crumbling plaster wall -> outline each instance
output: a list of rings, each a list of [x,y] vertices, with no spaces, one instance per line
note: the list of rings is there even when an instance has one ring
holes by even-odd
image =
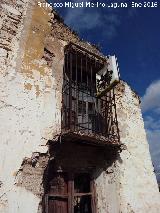
[[[160,211],[160,196],[156,179],[153,169],[152,163],[149,151],[149,146],[146,137],[143,120],[140,107],[140,100],[139,98],[126,83],[121,81],[115,88],[117,112],[121,143],[123,144],[123,148],[121,152],[117,155],[117,159],[113,164],[109,166],[107,170],[103,172],[96,180],[96,191],[98,200],[97,201],[98,213],[146,213],[144,212],[159,213]]]
[[[16,213],[41,212],[41,202],[43,191],[43,175],[49,158],[47,142],[60,134],[61,128],[61,113],[62,91],[62,77],[64,58],[64,47],[71,41],[79,44],[94,52],[99,53],[96,49],[89,44],[81,41],[78,36],[74,33],[65,25],[59,22],[58,17],[55,18],[56,13],[49,8],[38,6],[38,0],[1,0],[0,7],[0,98],[0,121],[1,119],[0,131],[0,212],[5,213]]]
[[[97,213],[119,213],[120,211],[119,205],[120,205],[119,201],[118,192],[118,186],[116,180],[117,171],[116,170],[115,163],[110,164],[112,165],[108,165],[108,168],[104,171],[101,172],[99,176],[95,179],[96,199]]]
[[[142,213],[147,212],[158,213],[160,210],[160,196],[156,179],[153,169],[152,163],[149,151],[149,146],[146,137],[143,120],[141,112],[140,104],[140,100],[139,98],[126,83],[122,82],[116,87],[116,95],[117,111],[120,133],[121,143],[127,148],[121,152],[119,158],[116,163],[116,168],[117,172],[116,179],[118,186],[119,199],[120,207],[120,212],[127,213]]]
[[[59,134],[61,130],[61,121],[62,79],[64,52],[63,50],[66,42],[57,39],[50,34],[53,29],[51,21],[55,17],[49,8],[40,8],[37,4],[38,1],[24,0],[2,0],[0,4],[1,15],[0,26],[0,121],[1,119],[0,131],[0,212],[5,213],[20,213],[37,212],[43,190],[42,182],[44,170],[47,164],[48,158],[48,150],[47,141],[53,139],[53,137]],[[34,162],[36,159],[36,165]]]
[[[71,41],[76,43],[88,49],[92,52],[100,55],[99,51],[91,45],[80,40],[77,35],[72,33],[69,28],[62,23],[57,22],[54,18],[54,14],[50,9],[38,7],[36,0],[2,0],[0,6],[0,30],[0,121],[1,119],[0,131],[0,212],[5,213],[16,213],[41,212],[41,196],[43,193],[43,174],[48,161],[48,150],[47,141],[52,139],[60,133],[61,120],[62,80],[63,63],[64,55],[63,51],[66,44]],[[127,85],[121,84],[117,89],[117,101],[118,105],[117,110],[121,136],[121,142],[126,145],[126,150],[122,151],[117,162],[108,167],[107,171],[103,171],[97,178],[95,183],[96,187],[98,213],[116,213],[120,212],[127,213],[134,212],[139,213],[149,211],[153,213],[158,213],[159,201],[158,189],[153,171],[140,110],[138,99]]]

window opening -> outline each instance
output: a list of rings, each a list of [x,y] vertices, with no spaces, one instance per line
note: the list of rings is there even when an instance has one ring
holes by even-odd
[[[65,51],[65,61],[64,65],[63,82],[63,91],[62,122],[62,133],[70,132],[75,133],[81,133],[90,137],[95,138],[103,137],[106,141],[110,141],[112,143],[119,143],[119,134],[117,118],[116,109],[114,89],[113,89],[108,92],[103,96],[97,97],[97,89],[96,74],[102,70],[107,68],[107,61],[100,60],[90,55],[84,51],[80,51],[72,45],[69,45]],[[103,80],[104,86],[107,77],[107,69],[106,74]]]

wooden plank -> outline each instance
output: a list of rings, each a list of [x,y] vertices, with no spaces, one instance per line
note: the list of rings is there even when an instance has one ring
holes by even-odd
[[[68,198],[68,194],[58,194],[50,193],[49,196],[52,197],[57,197]]]
[[[45,197],[45,213],[48,213],[48,194],[46,194]]]
[[[96,213],[96,194],[95,189],[94,180],[91,180],[90,185],[92,194],[91,201],[91,205],[92,213]]]
[[[68,203],[68,212],[70,213],[74,213],[73,198],[74,186],[74,182],[73,175],[70,171],[69,175],[68,186],[68,196],[69,194]]]
[[[74,196],[78,197],[85,196],[92,196],[92,193],[74,193]]]

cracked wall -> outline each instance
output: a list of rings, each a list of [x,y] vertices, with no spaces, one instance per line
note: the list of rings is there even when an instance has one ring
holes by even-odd
[[[54,136],[59,134],[61,130],[61,100],[63,61],[63,49],[66,42],[58,40],[51,35],[52,25],[49,21],[55,16],[49,9],[37,7],[37,1],[22,0],[12,1],[7,1],[3,0],[0,4],[1,15],[0,26],[0,98],[0,120],[4,124],[0,126],[1,141],[0,152],[1,159],[0,164],[0,179],[1,183],[0,192],[0,212],[8,213],[37,212],[42,195],[42,185],[43,173],[48,161],[48,148],[47,141],[52,140]],[[43,164],[40,157],[38,168],[31,165],[25,159],[32,159],[34,153],[44,154]],[[36,189],[32,186],[36,184]]]
[[[0,211],[6,213],[19,212],[24,213],[42,211],[39,207],[42,196],[42,174],[47,164],[48,154],[48,147],[47,142],[61,133],[61,113],[62,91],[62,77],[64,58],[64,46],[71,41],[84,45],[92,50],[97,52],[97,50],[89,44],[81,41],[68,27],[60,23],[55,17],[55,12],[48,8],[39,8],[37,0],[2,0],[0,4],[0,69],[0,118],[3,124],[0,127],[1,140],[0,153],[1,158],[0,165]],[[45,158],[43,168],[38,168],[42,171],[37,173],[37,168],[30,165],[26,159],[32,159],[34,153],[44,154]],[[35,179],[39,182],[35,193],[34,188],[30,182]],[[59,38],[63,31],[65,35],[63,38]]]
[[[0,212],[5,213],[16,213],[41,212],[41,205],[43,190],[43,173],[47,166],[49,158],[47,142],[60,134],[61,127],[62,75],[63,70],[64,48],[70,41],[75,43],[99,55],[102,55],[97,49],[88,43],[80,40],[78,36],[56,18],[56,14],[49,9],[39,7],[36,0],[1,0],[0,7],[0,95],[0,121],[1,119],[0,132],[1,137],[0,144]],[[121,84],[117,89],[117,101],[118,105],[117,109],[121,138],[122,143],[126,146],[126,150],[123,150],[118,159],[96,178],[97,208],[97,213],[116,213],[121,212],[125,213],[136,212],[141,213],[151,210],[152,213],[158,213],[159,203],[159,198],[158,189],[150,157],[145,133],[139,105],[138,98],[126,84]]]
[[[149,151],[149,147],[146,136],[140,105],[140,100],[138,96],[132,90],[126,83],[122,82],[116,88],[116,94],[117,112],[120,131],[121,142],[125,145],[126,149],[121,152],[119,158],[116,163],[117,179],[116,178],[118,188],[120,208],[120,212],[127,213],[142,213],[147,212],[158,213],[160,209],[160,196],[156,179],[156,177],[153,171],[154,170],[151,159]]]
[[[126,83],[121,81],[115,88],[116,100],[116,104],[121,143],[122,143],[124,148],[119,154],[116,161],[104,172],[98,177],[96,181],[97,185],[97,194],[98,200],[97,204],[98,208],[98,213],[143,213],[147,212],[158,213],[160,209],[160,195],[158,190],[158,186],[155,175],[153,171],[154,170],[151,159],[149,151],[149,146],[146,137],[143,120],[140,107],[140,100],[139,98]]]

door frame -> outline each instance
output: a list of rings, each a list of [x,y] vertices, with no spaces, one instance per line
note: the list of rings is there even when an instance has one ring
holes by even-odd
[[[50,197],[57,197],[64,198],[64,197],[68,199],[68,213],[74,213],[74,203],[73,205],[74,197],[76,196],[80,197],[85,196],[91,196],[91,207],[92,213],[96,213],[96,198],[95,187],[94,180],[90,173],[88,172],[64,172],[68,174],[68,193],[64,195],[60,194],[48,193],[45,195],[45,200],[44,198],[45,204],[45,213],[49,213],[48,204],[49,206],[49,201]],[[90,174],[91,178],[90,183],[90,192],[88,193],[75,193],[74,190],[74,180],[75,174],[84,174],[82,173]]]

